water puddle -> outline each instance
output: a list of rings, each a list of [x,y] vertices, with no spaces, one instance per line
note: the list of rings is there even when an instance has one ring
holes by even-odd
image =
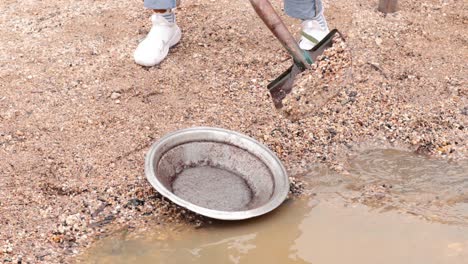
[[[348,180],[349,184],[347,188],[351,191],[359,192],[361,197],[356,200],[370,206],[394,209],[425,217],[430,220],[456,224],[468,224],[468,160],[456,162],[438,159],[434,159],[408,152],[387,149],[385,150],[371,150],[363,153],[350,160],[348,169],[351,174]]]
[[[339,201],[325,201],[318,204],[313,200],[297,200],[287,202],[273,213],[253,220],[233,223],[217,223],[207,228],[185,231],[179,234],[172,234],[171,238],[146,237],[141,239],[118,239],[112,238],[101,241],[86,259],[86,263],[250,263],[328,263],[332,264],[353,263],[369,264],[380,263],[446,263],[465,263],[468,258],[468,227],[431,223],[413,216],[404,215],[396,212],[379,213],[371,211],[364,205],[345,206]]]
[[[238,264],[261,263],[326,263],[330,264],[355,263],[365,264],[384,263],[425,263],[464,264],[468,258],[468,163],[453,163],[441,160],[433,160],[410,153],[393,150],[372,150],[352,158],[347,169],[350,175],[338,175],[320,165],[301,176],[308,181],[308,188],[313,194],[311,198],[286,201],[281,207],[269,214],[248,221],[218,222],[200,229],[191,229],[168,232],[156,228],[152,234],[145,233],[138,236],[116,236],[99,241],[81,260],[85,263],[203,263],[207,264],[230,263]]]
[[[402,193],[432,193],[439,196],[453,196],[466,194],[468,187],[468,161],[452,162],[444,160],[427,158],[427,157],[409,152],[389,149],[371,150],[360,154],[350,161],[349,168],[350,172],[356,176],[361,180],[368,182],[384,183],[393,186],[393,190]]]

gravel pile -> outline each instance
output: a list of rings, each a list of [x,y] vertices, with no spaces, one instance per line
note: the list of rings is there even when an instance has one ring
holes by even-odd
[[[159,67],[143,68],[132,63],[132,51],[149,30],[149,12],[142,12],[142,0],[122,1],[31,1],[5,0],[0,3],[0,134],[0,261],[18,263],[68,263],[95,240],[117,231],[150,228],[156,225],[171,229],[179,224],[200,227],[210,222],[173,205],[154,192],[144,177],[144,154],[154,141],[171,131],[192,126],[217,126],[248,134],[270,147],[283,161],[292,179],[292,196],[307,192],[307,186],[296,178],[318,162],[345,173],[347,156],[363,149],[394,147],[449,159],[466,158],[468,115],[466,52],[467,32],[463,1],[447,0],[401,1],[401,12],[385,16],[376,11],[377,1],[326,1],[327,18],[332,27],[336,27],[345,34],[346,42],[337,39],[336,45],[323,56],[314,69],[301,75],[283,110],[276,111],[264,87],[292,63],[284,50],[258,19],[247,1],[185,1],[179,10],[179,22],[184,32],[183,40]],[[363,199],[369,196],[385,194],[384,190],[363,190]],[[298,21],[285,18],[292,31],[298,33]],[[279,10],[281,1],[274,0]]]

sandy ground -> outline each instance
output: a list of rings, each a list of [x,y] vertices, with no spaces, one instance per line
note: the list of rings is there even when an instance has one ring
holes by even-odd
[[[145,69],[132,62],[132,51],[149,30],[149,12],[143,10],[141,0],[118,1],[64,0],[37,1],[31,0],[2,0],[0,6],[0,262],[51,263],[69,262],[95,239],[118,228],[143,228],[148,222],[169,226],[174,222],[200,225],[206,220],[180,210],[154,193],[145,178],[143,167],[144,155],[150,145],[164,134],[182,128],[201,125],[222,127],[245,133],[265,143],[283,160],[291,176],[298,175],[314,163],[325,163],[337,170],[346,172],[346,156],[365,148],[382,147],[400,148],[448,159],[466,158],[467,150],[468,103],[466,82],[468,54],[467,44],[468,28],[467,8],[463,1],[447,0],[401,1],[401,12],[386,16],[376,11],[376,1],[326,1],[326,14],[331,26],[340,29],[346,36],[346,42],[335,46],[315,69],[303,75],[282,111],[275,110],[264,86],[290,65],[287,54],[255,15],[248,1],[184,1],[178,12],[179,22],[184,34],[181,42],[160,66]],[[298,22],[285,17],[293,32],[298,32]],[[274,0],[275,5],[280,8],[280,1]]]

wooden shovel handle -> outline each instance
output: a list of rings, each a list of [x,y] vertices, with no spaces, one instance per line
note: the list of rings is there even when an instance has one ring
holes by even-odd
[[[309,69],[312,62],[308,62],[306,56],[304,52],[298,45],[296,40],[289,31],[285,25],[268,0],[249,0],[258,15],[263,21],[270,30],[280,42],[286,49],[293,58],[296,64],[300,67]]]

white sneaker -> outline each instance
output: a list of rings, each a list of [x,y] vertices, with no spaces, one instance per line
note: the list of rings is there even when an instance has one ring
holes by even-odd
[[[319,42],[329,33],[329,29],[323,13],[318,15],[318,16],[311,20],[306,20],[302,22],[302,26],[301,37],[299,44],[300,48],[306,50],[310,50]]]
[[[174,23],[169,22],[160,14],[153,14],[151,17],[152,27],[146,38],[139,44],[134,53],[134,59],[137,64],[150,67],[159,64],[167,55],[169,51],[169,48],[177,44],[181,38],[181,29]]]

